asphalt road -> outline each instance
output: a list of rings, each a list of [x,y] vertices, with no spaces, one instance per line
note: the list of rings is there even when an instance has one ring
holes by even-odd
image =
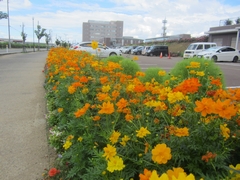
[[[42,71],[43,70],[47,55],[47,51],[42,52],[22,53],[0,56],[0,180],[32,180],[41,179],[45,168],[49,168],[50,158],[50,152],[47,140],[47,132],[45,116],[46,110],[45,92],[43,85],[45,77]]]

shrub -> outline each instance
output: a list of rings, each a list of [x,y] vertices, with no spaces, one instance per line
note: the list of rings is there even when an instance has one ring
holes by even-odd
[[[122,72],[123,73],[127,75],[135,76],[137,74],[135,73],[141,70],[141,69],[139,65],[135,61],[128,59],[124,59],[120,61],[120,64],[123,69]]]
[[[225,80],[223,74],[223,73],[219,67],[215,64],[215,62],[203,59],[195,58],[191,58],[189,59],[185,59],[179,62],[173,67],[165,78],[164,80],[168,82],[169,82],[169,86],[174,87],[178,86],[180,82],[189,78],[195,77],[199,80],[200,84],[202,84],[200,88],[199,89],[199,93],[202,94],[206,94],[206,93],[209,89],[214,90],[220,88],[225,88]]]

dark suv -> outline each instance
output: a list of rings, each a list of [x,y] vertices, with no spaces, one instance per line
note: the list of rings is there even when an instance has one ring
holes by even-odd
[[[150,47],[150,48],[146,53],[147,56],[160,56],[161,52],[162,54],[162,56],[168,56],[168,46],[162,45],[154,45]]]

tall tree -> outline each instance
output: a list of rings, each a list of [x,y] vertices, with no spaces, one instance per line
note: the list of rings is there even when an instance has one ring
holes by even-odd
[[[22,26],[22,30],[21,35],[23,42],[23,52],[26,52],[26,48],[25,43],[27,35],[24,31],[24,23]]]
[[[35,30],[35,33],[37,37],[38,41],[38,50],[39,52],[40,44],[40,40],[44,35],[45,37],[45,33],[46,29],[43,28],[39,25],[37,25],[37,30]]]
[[[240,24],[240,17],[239,17],[235,20],[236,24]]]
[[[8,18],[8,14],[1,11],[0,12],[0,20],[3,19],[7,19]],[[1,1],[3,0],[0,0]]]
[[[224,24],[227,25],[232,25],[233,21],[232,23],[232,20],[228,19],[226,20],[225,20]]]

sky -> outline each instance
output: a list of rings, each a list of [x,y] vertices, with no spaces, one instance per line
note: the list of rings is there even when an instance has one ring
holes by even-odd
[[[34,32],[38,24],[48,32],[46,33],[51,34],[53,44],[58,39],[66,42],[75,43],[82,41],[82,26],[83,22],[88,22],[88,20],[111,21],[124,21],[123,32],[123,36],[131,36],[135,38],[144,39],[157,37],[161,37],[163,32],[163,20],[167,19],[166,28],[166,36],[182,34],[189,34],[193,37],[199,37],[206,34],[210,27],[214,27],[218,26],[227,19],[236,20],[240,15],[240,0],[69,0],[65,1],[61,0],[0,0],[0,11],[7,13],[7,7],[9,7],[10,38],[15,39],[22,39],[21,35],[22,29],[27,35],[27,42],[38,41]],[[9,38],[8,27],[8,19],[0,19],[0,38]],[[40,42],[45,42],[44,36]]]

